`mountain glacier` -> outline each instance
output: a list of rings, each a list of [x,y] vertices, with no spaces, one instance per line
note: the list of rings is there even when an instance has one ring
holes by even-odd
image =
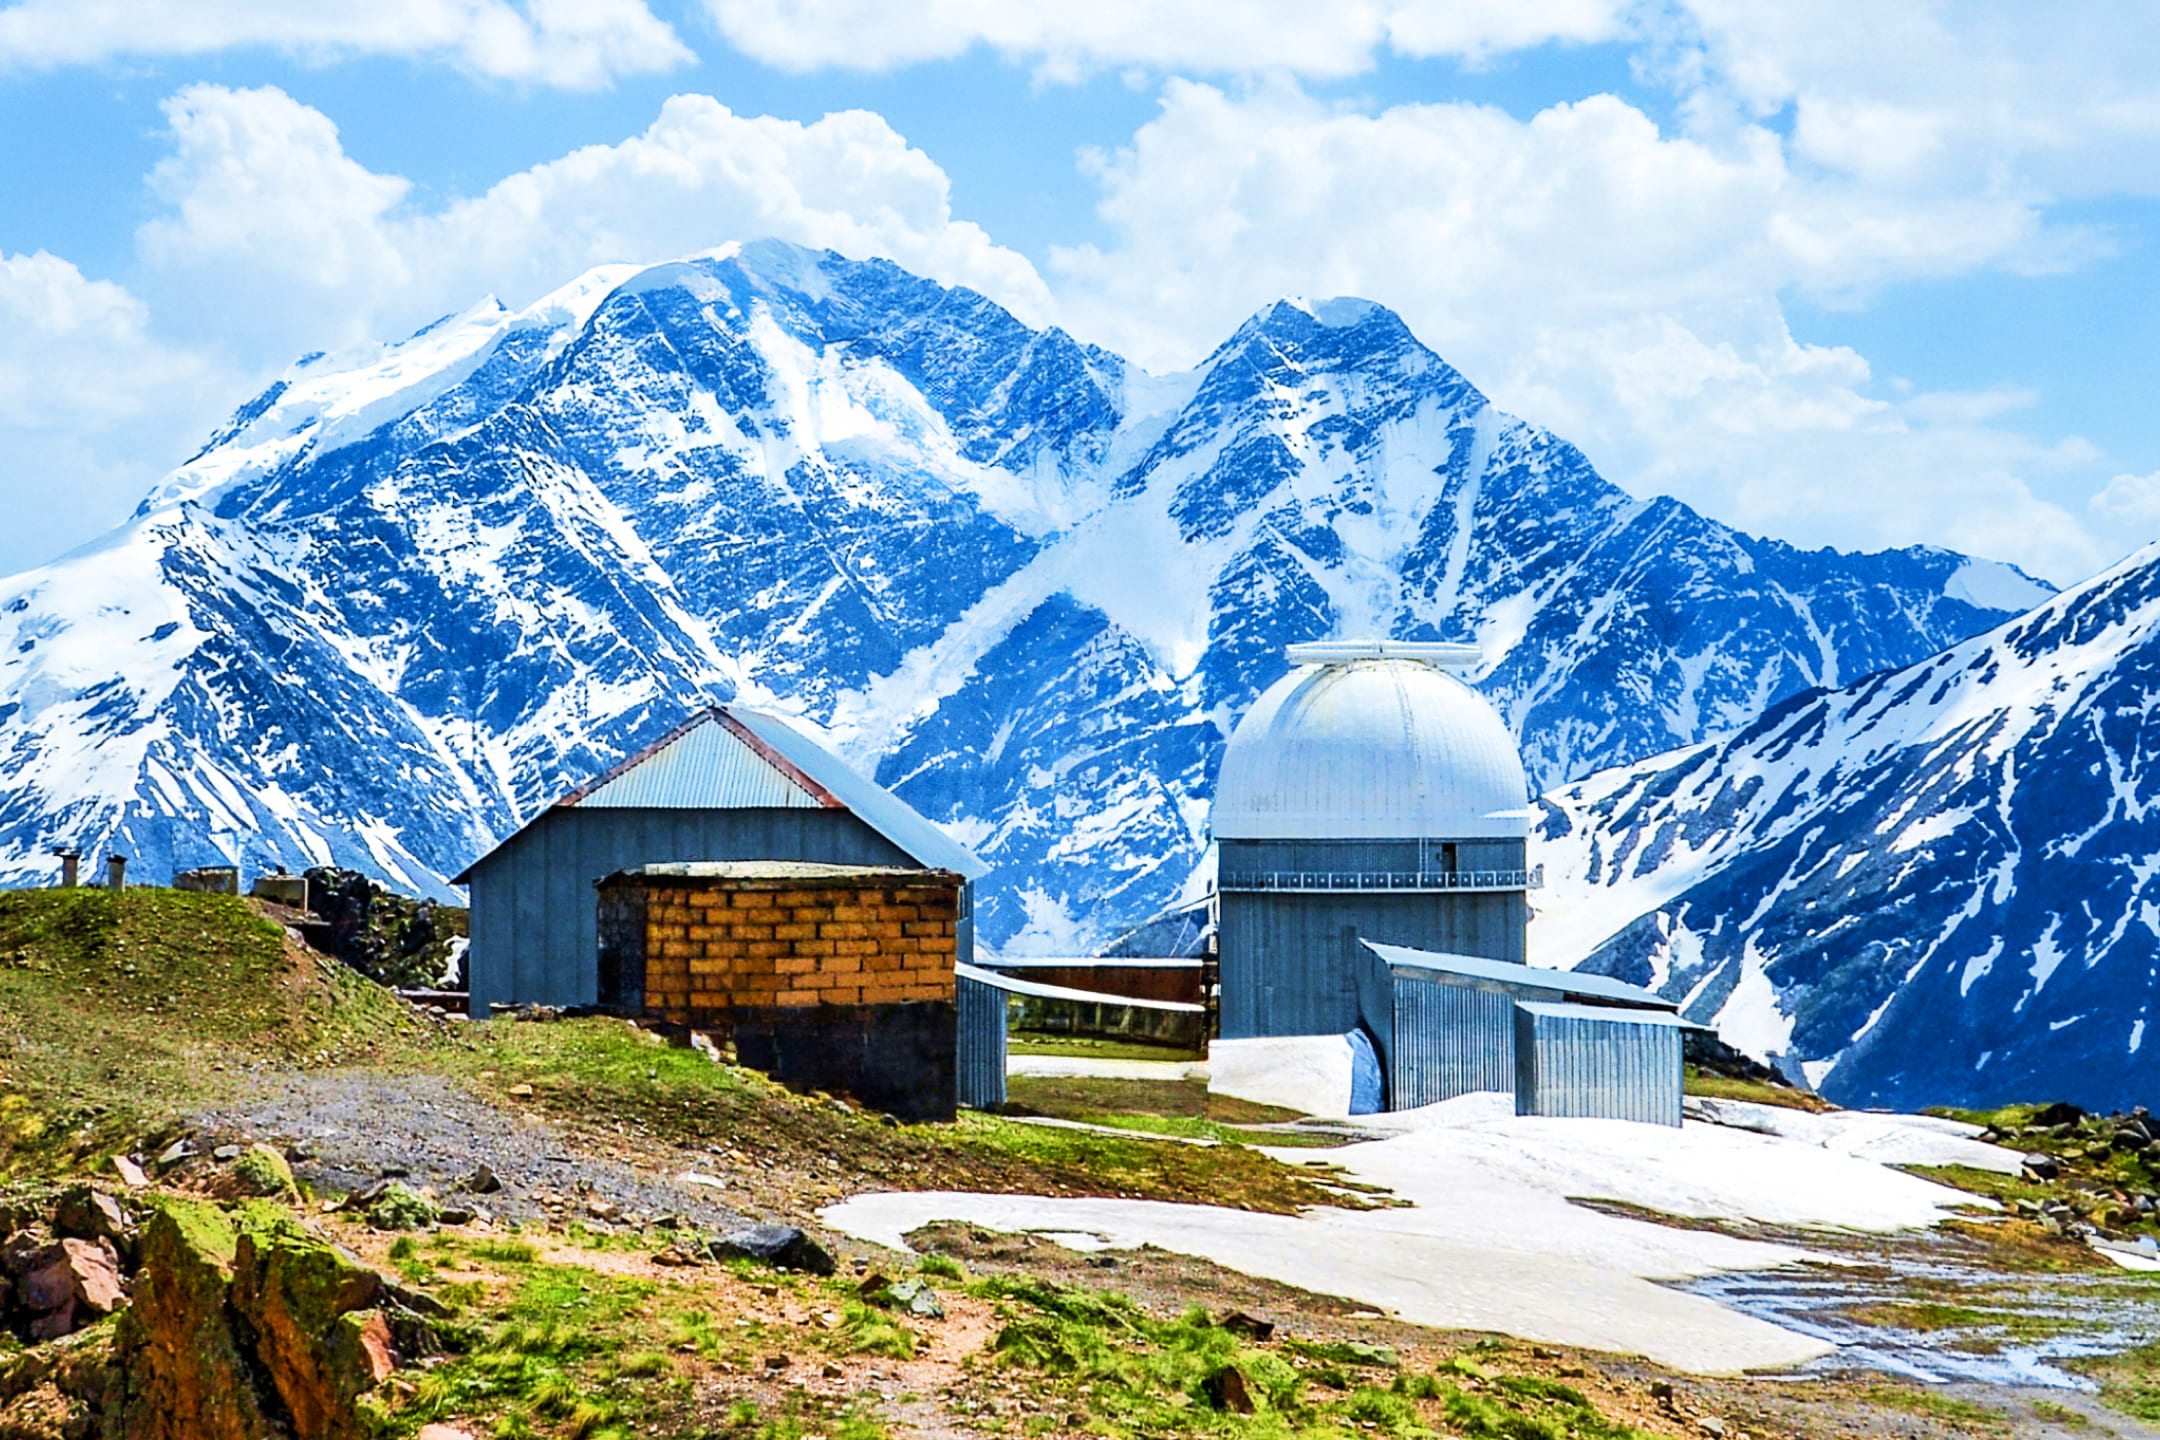
[[[427,894],[543,805],[710,699],[738,697],[793,712],[991,862],[977,932],[990,945],[1037,952],[1093,944],[1176,896],[1203,864],[1211,778],[1229,725],[1284,668],[1285,643],[1341,633],[1478,641],[1487,657],[1474,678],[1506,715],[1541,786],[1731,731],[1789,696],[1921,660],[2052,593],[2011,568],[1927,547],[1865,555],[1805,551],[1734,532],[1669,499],[1630,499],[1561,439],[1500,412],[1383,307],[1352,300],[1270,305],[1190,371],[1165,377],[889,265],[763,241],[659,266],[603,268],[515,314],[489,300],[401,342],[298,361],[103,540],[0,585],[0,880],[42,882],[55,842],[128,853],[151,878],[197,864],[342,863]]]
[[[1534,845],[1550,880],[1531,937],[1541,961],[1586,967],[1656,987],[1757,1055],[1780,1055],[1842,1104],[1898,1107],[2062,1097],[2103,1109],[2150,1102],[2160,1078],[2160,1033],[2147,1035],[2160,955],[2160,735],[2152,711],[2160,685],[2160,545],[2005,625],[1921,662],[1834,690],[1794,695],[1731,737],[1593,775],[1547,794]]]

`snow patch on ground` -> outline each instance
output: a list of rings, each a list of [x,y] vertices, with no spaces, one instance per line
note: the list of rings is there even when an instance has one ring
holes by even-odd
[[[944,1193],[870,1194],[822,1211],[826,1224],[859,1239],[904,1250],[906,1233],[936,1220],[958,1220],[1002,1230],[1079,1233],[1118,1249],[1150,1244],[1279,1282],[1353,1298],[1420,1325],[1501,1331],[1528,1339],[1640,1354],[1672,1368],[1712,1374],[1790,1366],[1824,1355],[1832,1346],[1657,1283],[1792,1264],[1811,1257],[1801,1249],[1610,1216],[1572,1203],[1577,1196],[1611,1199],[1676,1215],[1801,1226],[1881,1230],[1927,1225],[1972,1197],[1817,1143],[1699,1123],[1673,1129],[1615,1121],[1515,1117],[1505,1095],[1476,1095],[1396,1116],[1360,1117],[1407,1133],[1325,1152],[1356,1180],[1388,1186],[1410,1206],[1362,1212],[1316,1209],[1291,1217],[1159,1202]],[[1292,1165],[1315,1158],[1309,1149],[1272,1152]]]

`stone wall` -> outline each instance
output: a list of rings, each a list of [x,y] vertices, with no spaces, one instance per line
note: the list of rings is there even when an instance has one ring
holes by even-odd
[[[905,884],[882,876],[873,888],[856,882],[728,881],[725,888],[645,885],[644,1008],[696,1027],[725,1020],[735,1007],[847,1006],[954,1000],[959,885],[941,877]]]

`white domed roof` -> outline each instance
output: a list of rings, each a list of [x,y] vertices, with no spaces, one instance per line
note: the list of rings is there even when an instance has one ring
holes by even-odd
[[[1528,827],[1528,786],[1516,744],[1494,708],[1471,687],[1424,660],[1380,652],[1376,644],[1368,657],[1304,665],[1270,687],[1239,723],[1224,753],[1212,813],[1212,833],[1224,839],[1524,838]]]

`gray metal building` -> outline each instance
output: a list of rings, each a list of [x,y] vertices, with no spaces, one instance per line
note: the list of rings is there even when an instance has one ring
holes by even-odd
[[[1475,662],[1471,647],[1384,641],[1350,641],[1289,647],[1292,672],[1262,694],[1229,739],[1216,788],[1211,822],[1217,846],[1222,1038],[1346,1034],[1359,1026],[1358,977],[1365,963],[1358,942],[1369,940],[1520,964],[1526,959],[1529,789],[1513,737],[1485,699],[1442,667]]]
[[[616,872],[669,861],[787,860],[951,870],[963,875],[958,959],[972,958],[972,883],[988,870],[973,854],[889,792],[869,781],[778,716],[730,704],[700,711],[659,741],[565,796],[456,877],[471,893],[470,1008],[484,1018],[493,1003],[593,1004],[598,993],[595,881]]]
[[[1614,1118],[1678,1127],[1682,1123],[1683,1033],[1687,1023],[1674,1013],[1519,1000],[1514,1004],[1515,1106],[1517,1115]]]
[[[1008,991],[997,983],[999,977],[970,965],[956,968],[957,1041],[956,1078],[958,1104],[980,1109],[993,1109],[1006,1103],[1009,1035],[1007,1019]]]
[[[1664,1066],[1662,1040],[1642,1042],[1639,1031],[1549,1026],[1535,1032],[1541,1042],[1559,1045],[1548,1065],[1532,1064],[1529,1075],[1570,1076],[1555,1089],[1592,1106],[1603,1096],[1615,1096],[1614,1108],[1567,1111],[1523,1110],[1519,1113],[1597,1114],[1639,1119],[1638,1110],[1678,1113],[1680,1078],[1676,1003],[1645,989],[1601,976],[1367,942],[1362,942],[1358,1022],[1374,1039],[1386,1081],[1386,1109],[1410,1109],[1475,1091],[1516,1091],[1524,1072],[1522,1010],[1527,1005],[1614,1018],[1616,1024],[1639,1019],[1671,1039],[1673,1064]],[[1583,1090],[1576,1079],[1594,1072],[1606,1077],[1599,1088]],[[1615,1041],[1609,1054],[1590,1055],[1608,1040]]]

